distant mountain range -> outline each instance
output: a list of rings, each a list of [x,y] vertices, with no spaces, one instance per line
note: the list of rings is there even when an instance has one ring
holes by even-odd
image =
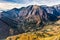
[[[43,25],[50,24],[50,22],[54,22],[60,19],[60,5],[57,5],[49,7],[45,5],[40,6],[36,5],[30,5],[30,6],[19,8],[21,9],[14,8],[10,10],[6,11],[0,12],[0,38],[4,38],[8,36],[14,35],[26,32],[35,31],[36,31],[41,29],[45,26]]]

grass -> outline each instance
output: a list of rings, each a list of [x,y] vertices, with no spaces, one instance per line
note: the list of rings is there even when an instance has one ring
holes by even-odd
[[[7,37],[6,40],[60,40],[60,25],[46,25],[42,30],[38,31],[25,33],[13,36]]]

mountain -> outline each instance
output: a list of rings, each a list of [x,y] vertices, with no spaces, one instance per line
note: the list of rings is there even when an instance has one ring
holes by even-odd
[[[21,9],[14,8],[10,10],[6,11],[0,12],[0,36],[1,34],[0,38],[4,38],[8,36],[19,34],[27,32],[35,31],[40,30],[46,25],[50,24],[54,24],[54,22],[60,19],[60,5],[56,5],[51,7],[44,5],[40,6],[36,5],[30,5],[30,6],[19,8]],[[2,35],[2,33],[3,33],[3,34]]]
[[[52,25],[48,25],[44,26],[44,28],[42,30],[33,32],[29,32],[16,35],[7,37],[6,40],[57,40],[55,39],[60,40],[60,25],[59,25],[54,24],[56,25],[52,24]]]

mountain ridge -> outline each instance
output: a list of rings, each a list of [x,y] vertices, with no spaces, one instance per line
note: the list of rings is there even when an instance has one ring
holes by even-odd
[[[13,9],[7,11],[1,12],[1,14],[0,14],[1,16],[0,16],[0,21],[4,22],[0,24],[2,30],[6,30],[6,29],[2,29],[2,25],[3,27],[5,26],[3,23],[5,23],[8,26],[7,29],[9,30],[5,32],[8,32],[9,34],[7,35],[7,33],[6,34],[7,36],[10,36],[10,35],[16,35],[16,34],[25,33],[25,32],[36,31],[42,29],[44,27],[44,25],[49,24],[50,22],[54,22],[60,19],[60,5],[57,5],[57,6],[52,6],[52,7],[44,6],[42,5],[42,6],[38,6],[38,5],[31,5],[26,7],[22,7],[22,8],[18,9],[17,8],[13,8]],[[2,36],[3,39],[3,36]],[[4,25],[4,26],[3,26]],[[1,31],[1,30],[0,30]],[[2,32],[3,33],[3,32]],[[3,35],[3,34],[2,35]]]

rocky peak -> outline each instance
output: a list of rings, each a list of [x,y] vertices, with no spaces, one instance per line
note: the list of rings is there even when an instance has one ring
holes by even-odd
[[[38,9],[40,7],[37,5],[33,5],[33,9]]]
[[[20,33],[24,33],[24,32],[31,31],[32,30],[33,31],[37,30],[37,29],[40,29],[43,28],[45,24],[49,23],[49,22],[52,22],[56,20],[57,21],[57,19],[59,19],[60,18],[60,8],[59,8],[60,6],[58,7],[59,9],[55,8],[56,7],[38,6],[38,5],[31,5],[27,7],[22,7],[23,8],[17,9],[17,8],[12,9],[5,12],[2,12],[0,13],[1,17],[0,17],[0,21],[4,23],[0,23],[1,28],[0,28],[1,30],[0,30],[1,33],[0,35],[3,33],[4,33],[4,32],[1,32],[1,30],[3,31],[2,26],[1,25],[3,25],[3,29],[5,26],[8,26],[8,27],[6,27],[6,29],[5,30],[8,28],[9,28],[7,32],[9,33],[7,36],[12,33],[8,32],[9,30],[11,30],[10,28],[12,28],[12,30],[15,31],[12,34],[14,35],[14,34],[20,34]],[[2,37],[4,37],[5,34]],[[54,9],[52,10],[52,9]],[[52,21],[52,20],[54,20]],[[6,31],[5,32],[6,32]],[[7,33],[6,33],[7,34]]]

